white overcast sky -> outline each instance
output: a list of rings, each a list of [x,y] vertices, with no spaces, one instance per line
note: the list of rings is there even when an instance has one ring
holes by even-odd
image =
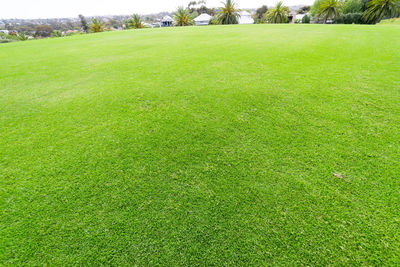
[[[122,15],[135,13],[146,14],[157,13],[163,11],[172,11],[182,5],[186,6],[189,0],[0,0],[0,18],[48,18],[71,17],[76,17],[79,13],[87,16],[102,15]],[[261,6],[265,4],[269,6],[273,5],[279,0],[237,0],[239,8],[252,8]],[[289,5],[312,4],[314,0],[284,0],[284,5]],[[214,7],[220,6],[221,0],[207,0],[207,6]]]

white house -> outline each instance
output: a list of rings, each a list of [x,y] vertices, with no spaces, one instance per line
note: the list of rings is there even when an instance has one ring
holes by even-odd
[[[171,17],[167,15],[168,16],[166,16],[161,20],[160,25],[162,27],[168,27],[172,26],[173,22],[173,21],[172,17]]]
[[[246,11],[241,11],[240,13],[239,24],[254,24],[254,20],[251,15],[250,12]]]
[[[302,21],[302,20],[305,15],[306,14],[296,14],[295,17],[295,22],[297,20]]]
[[[197,26],[209,25],[209,23],[212,18],[213,17],[205,13],[204,13],[194,19],[195,22]]]

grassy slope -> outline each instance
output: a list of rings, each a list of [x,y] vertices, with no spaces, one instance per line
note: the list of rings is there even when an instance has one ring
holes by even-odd
[[[394,264],[400,262],[400,179],[400,135],[399,86],[400,37],[397,27],[386,26],[310,25],[250,25],[246,26],[181,28],[117,32],[0,45],[0,264],[97,264],[101,263],[150,265],[235,264]],[[342,173],[346,181],[334,177],[332,173]]]
[[[385,24],[383,25],[389,24],[400,25],[400,18],[395,18],[391,19],[387,19],[380,21],[379,25],[380,24]]]

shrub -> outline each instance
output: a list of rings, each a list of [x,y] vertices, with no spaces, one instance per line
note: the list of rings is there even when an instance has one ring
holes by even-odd
[[[219,25],[220,24],[218,19],[217,18],[213,18],[215,19],[210,20],[209,25]]]
[[[340,24],[364,24],[364,22],[362,18],[363,14],[364,13],[350,13],[346,14],[343,14],[335,19],[335,23]]]
[[[52,37],[62,37],[62,33],[61,32],[56,30],[56,31],[53,32]]]
[[[311,20],[310,16],[306,15],[302,18],[302,23],[307,24],[309,24]]]
[[[0,41],[1,39],[2,43],[6,43],[15,41],[19,41],[18,36],[15,34],[10,34],[0,33]]]
[[[18,33],[17,37],[19,41],[24,41],[28,40],[28,35],[27,37],[24,33],[20,32],[21,33]]]

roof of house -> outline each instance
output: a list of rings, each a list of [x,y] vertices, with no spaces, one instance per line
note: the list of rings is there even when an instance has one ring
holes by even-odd
[[[207,14],[208,13],[204,13],[200,15],[193,20],[197,22],[204,21],[210,21],[212,18],[213,17]]]
[[[168,16],[162,17],[164,18],[160,21],[165,22],[173,22],[173,21],[172,17],[171,17],[167,15]]]
[[[240,16],[251,16],[251,13],[248,11],[244,10],[239,12]]]

